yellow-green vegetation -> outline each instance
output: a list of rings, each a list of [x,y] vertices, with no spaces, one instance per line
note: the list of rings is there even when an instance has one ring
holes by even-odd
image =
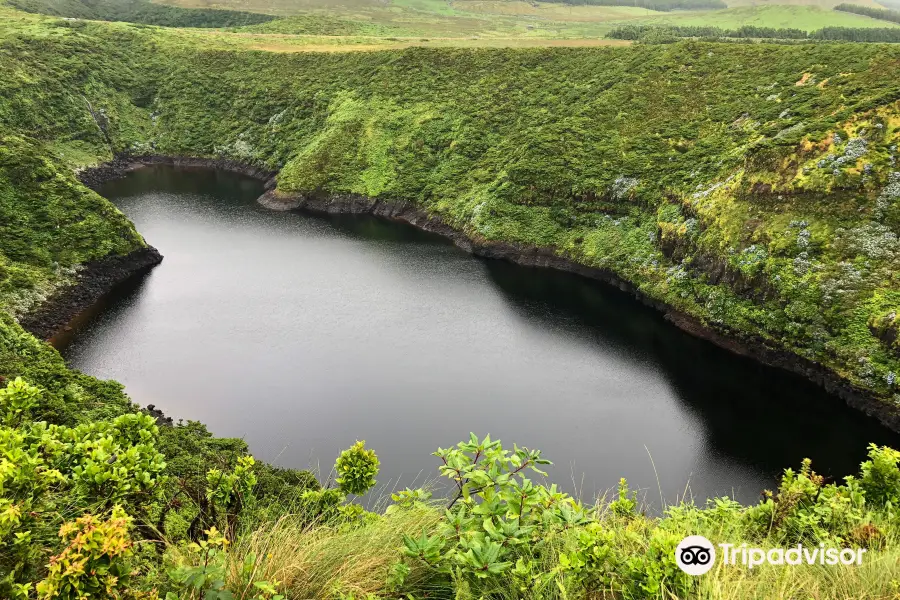
[[[308,473],[256,464],[241,441],[213,438],[199,422],[161,426],[131,405],[121,386],[71,371],[53,349],[22,330],[16,321],[73,278],[86,262],[139,250],[145,244],[124,215],[78,182],[72,170],[129,153],[232,159],[279,172],[276,195],[328,199],[350,195],[411,204],[480,243],[542,248],[572,262],[614,273],[644,295],[742,343],[804,358],[868,396],[887,421],[897,416],[900,195],[900,46],[814,43],[793,45],[686,42],[618,48],[499,49],[425,48],[348,53],[271,53],[247,49],[282,34],[188,30],[44,17],[3,9],[0,18],[0,312],[0,597],[266,598],[646,598],[893,597],[898,592],[900,453],[873,446],[857,477],[827,483],[804,462],[758,504],[745,507],[727,499],[671,507],[660,517],[644,516],[625,482],[607,500],[574,499],[540,480],[541,453],[475,438],[435,453],[450,492],[437,499],[427,490],[400,491],[378,515],[347,499],[368,492],[377,478],[378,458],[362,441],[338,457],[334,487],[322,486]],[[687,533],[764,548],[844,546],[869,550],[862,566],[747,567],[719,565],[703,578],[689,578],[674,565],[674,546]]]
[[[874,28],[891,26],[891,23],[860,15],[832,10],[816,6],[771,4],[759,6],[745,6],[716,11],[694,12],[676,12],[644,18],[632,22],[647,25],[707,26],[734,29],[744,26],[779,28],[796,28],[811,32],[826,27]]]
[[[477,13],[495,15],[511,15],[533,17],[554,21],[604,21],[628,19],[649,16],[659,12],[653,9],[630,5],[608,6],[583,4],[579,5],[555,3],[533,2],[527,2],[523,0],[459,0],[453,3],[453,7],[462,12]]]
[[[30,12],[70,18],[121,21],[172,27],[223,28],[242,35],[224,36],[220,32],[192,33],[181,31],[176,35],[204,38],[201,43],[220,48],[250,48],[270,51],[327,50],[351,50],[421,46],[509,46],[560,45],[563,39],[570,45],[603,45],[602,38],[612,29],[627,24],[688,27],[704,26],[731,29],[746,27],[779,29],[788,27],[811,32],[827,27],[876,28],[891,24],[848,11],[831,10],[832,6],[813,2],[799,2],[776,5],[765,3],[729,8],[719,0],[610,0],[530,2],[519,0],[391,0],[385,3],[365,0],[335,4],[314,0],[281,4],[276,0],[261,2],[178,2],[170,4],[116,0],[89,2],[82,0],[5,0],[10,6]]]
[[[804,461],[798,471],[786,470],[778,486],[756,505],[745,507],[727,498],[669,506],[661,517],[646,517],[624,479],[614,495],[587,504],[539,480],[545,460],[539,450],[504,446],[498,441],[471,435],[468,440],[434,453],[449,484],[449,495],[437,499],[426,489],[407,489],[393,494],[383,513],[367,512],[346,494],[365,495],[376,482],[378,458],[360,442],[343,452],[336,463],[337,487],[307,490],[287,503],[272,503],[271,491],[256,474],[253,457],[241,456],[228,468],[199,469],[192,482],[166,461],[163,439],[173,437],[146,415],[128,414],[71,427],[35,420],[47,399],[46,393],[18,378],[0,390],[0,543],[0,590],[6,598],[172,600],[410,598],[769,598],[773,597],[886,598],[895,595],[899,576],[895,507],[900,500],[900,453],[873,445],[857,476],[829,484]],[[713,543],[782,551],[782,563],[751,567],[718,560],[710,574],[693,578],[677,568],[676,545],[687,535],[704,535]],[[866,559],[860,564],[838,564],[830,560],[790,567],[783,565],[784,548],[808,551],[847,547]]]
[[[282,33],[318,33],[326,30],[335,35],[385,35],[393,37],[455,38],[459,40],[473,36],[506,39],[511,46],[518,39],[587,39],[601,37],[609,30],[611,24],[635,23],[656,25],[713,26],[730,29],[746,26],[799,29],[813,31],[826,27],[881,27],[884,23],[865,16],[831,10],[839,1],[786,0],[777,2],[719,2],[715,0],[604,0],[581,2],[529,2],[517,0],[393,0],[386,2],[371,0],[346,0],[336,4],[322,0],[306,0],[302,2],[275,0],[167,0],[168,4],[194,8],[223,8],[264,13],[296,18],[269,24],[265,29]],[[873,2],[859,2],[863,5],[878,6]]]

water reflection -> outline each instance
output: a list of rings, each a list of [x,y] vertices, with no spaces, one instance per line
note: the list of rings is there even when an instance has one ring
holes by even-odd
[[[568,335],[590,339],[601,347],[613,347],[632,360],[648,364],[669,381],[674,396],[696,420],[698,438],[704,441],[706,457],[752,467],[763,473],[778,473],[781,468],[798,465],[801,458],[810,457],[819,473],[840,477],[854,471],[865,457],[867,443],[896,444],[898,436],[876,425],[862,413],[848,409],[839,398],[825,394],[820,388],[799,377],[724,351],[709,343],[689,335],[666,323],[661,314],[649,308],[637,309],[633,297],[617,289],[567,274],[525,269],[497,261],[484,262],[493,282],[508,296],[510,309],[518,311],[527,323],[553,322],[553,327],[564,326]]]
[[[622,475],[658,502],[660,491],[671,501],[689,486],[697,498],[730,493],[752,501],[784,468],[809,455],[821,472],[840,475],[854,470],[869,441],[897,443],[895,436],[802,380],[732,355],[678,331],[655,312],[615,289],[567,274],[474,259],[439,238],[407,226],[367,217],[324,217],[268,211],[253,202],[262,190],[258,182],[230,173],[158,167],[133,173],[103,189],[165,256],[164,262],[141,282],[117,292],[104,310],[75,332],[65,354],[75,368],[122,381],[136,402],[155,404],[174,417],[203,420],[217,434],[245,437],[257,457],[289,466],[323,465],[327,472],[339,450],[362,438],[379,453],[383,467],[380,482],[403,486],[436,474],[435,447],[452,445],[472,430],[543,450],[555,463],[552,478],[587,495],[613,487]]]

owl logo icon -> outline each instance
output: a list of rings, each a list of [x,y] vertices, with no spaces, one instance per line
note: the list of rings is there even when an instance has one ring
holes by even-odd
[[[696,576],[704,574],[710,570],[714,566],[715,560],[715,547],[709,540],[702,536],[694,535],[685,538],[679,543],[675,551],[675,560],[680,569],[686,573]]]

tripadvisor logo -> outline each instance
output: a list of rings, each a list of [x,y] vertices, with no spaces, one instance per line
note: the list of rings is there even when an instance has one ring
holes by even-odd
[[[716,554],[714,545],[707,538],[697,535],[693,535],[685,538],[679,543],[675,551],[675,556],[676,562],[680,569],[688,574],[698,576],[706,573],[713,567]]]
[[[759,548],[749,548],[746,543],[739,546],[728,543],[717,544],[722,551],[722,563],[728,567],[740,564],[752,569],[763,564],[792,566],[803,564],[838,565],[861,565],[863,555],[867,549],[835,548],[825,548],[824,543],[816,547],[805,547],[801,544],[787,549],[777,548],[766,550]],[[695,535],[684,538],[675,549],[675,560],[680,569],[688,574],[697,576],[707,573],[714,565],[716,558],[715,546],[706,537]]]

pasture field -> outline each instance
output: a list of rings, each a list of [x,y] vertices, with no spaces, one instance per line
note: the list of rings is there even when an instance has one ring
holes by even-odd
[[[459,45],[472,45],[473,37],[490,37],[492,45],[504,38],[509,46],[535,44],[516,40],[594,39],[603,37],[613,27],[628,23],[654,25],[705,25],[731,29],[747,26],[802,29],[812,31],[826,27],[883,27],[885,22],[867,17],[832,10],[839,0],[727,0],[728,9],[662,12],[633,6],[572,5],[552,2],[528,2],[521,0],[341,0],[331,3],[320,0],[163,0],[167,3],[190,8],[207,8],[262,12],[288,18],[249,27],[246,32],[408,38],[434,38],[459,38]],[[858,0],[861,5],[878,6],[873,0]]]
[[[725,29],[736,29],[743,26],[749,26],[779,28],[794,28],[813,31],[827,27],[879,28],[895,25],[888,22],[858,15],[831,10],[813,5],[771,5],[745,6],[716,11],[673,12],[636,20],[631,20],[627,23],[654,25],[713,26]]]

